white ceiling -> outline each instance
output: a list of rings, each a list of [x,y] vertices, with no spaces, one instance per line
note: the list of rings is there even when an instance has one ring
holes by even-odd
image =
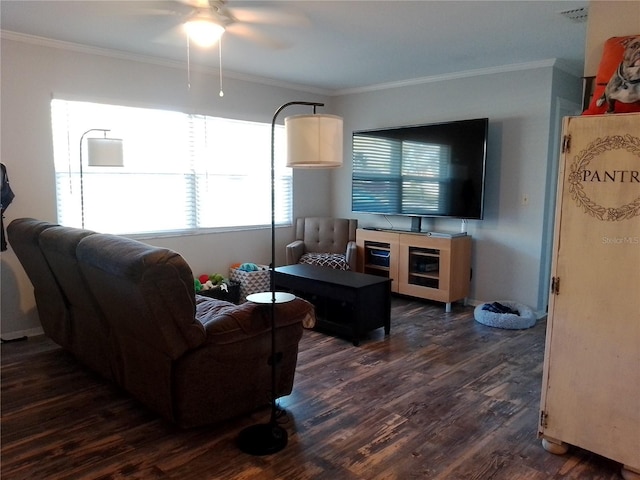
[[[589,1],[456,1],[409,1],[405,0],[387,1],[255,1],[229,0],[228,5],[231,9],[249,8],[261,20],[279,19],[281,24],[257,23],[235,25],[222,37],[222,72],[232,72],[312,87],[333,92],[463,72],[558,59],[559,64],[576,75],[582,75],[586,29],[586,23],[568,20],[559,12],[587,6]],[[17,38],[26,35],[186,63],[186,38],[179,26],[193,9],[178,1],[60,1],[0,0],[0,22],[4,38]],[[207,52],[191,47],[191,62],[217,68],[219,64],[217,47]],[[266,43],[240,35],[242,31],[269,39]]]

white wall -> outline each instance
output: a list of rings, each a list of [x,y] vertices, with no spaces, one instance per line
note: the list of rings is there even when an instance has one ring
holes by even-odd
[[[331,113],[331,99],[324,95],[230,78],[224,80],[225,97],[218,97],[218,77],[216,72],[192,71],[190,92],[187,87],[186,69],[171,65],[136,61],[83,51],[73,51],[28,41],[3,37],[1,44],[1,160],[6,165],[16,198],[5,213],[6,224],[18,217],[29,217],[56,222],[56,201],[50,117],[50,102],[52,95],[77,99],[106,101],[137,106],[156,107],[270,123],[274,112],[283,103],[294,100],[319,101],[328,104],[324,111]],[[178,237],[144,239],[149,243],[174,249],[183,255],[195,273],[227,272],[230,264],[243,261],[270,263],[270,229],[252,231]],[[1,257],[2,278],[1,331],[3,338],[29,332],[39,327],[31,285],[10,247]],[[331,204],[329,198],[331,174],[325,171],[294,171],[294,216],[330,215]],[[293,228],[282,228],[277,231],[277,265],[284,262],[284,245],[293,238]],[[249,192],[238,192],[237,201],[262,201],[250,197]],[[292,106],[278,118],[282,123],[284,116],[305,111]]]
[[[474,239],[472,257],[473,278],[470,295],[471,303],[493,300],[510,300],[522,302],[544,312],[546,305],[541,270],[548,259],[543,253],[552,247],[543,238],[548,177],[554,182],[555,176],[549,172],[552,117],[556,97],[567,95],[575,101],[580,101],[581,79],[561,73],[549,62],[500,72],[438,81],[345,95],[337,99],[336,112],[345,117],[345,136],[349,137],[356,130],[485,117],[489,117],[488,153],[484,220],[468,222],[467,231]],[[343,169],[334,172],[334,211],[336,215],[357,217],[361,226],[390,227],[383,216],[352,214],[350,208],[351,178],[351,154],[349,150]],[[427,230],[460,231],[460,220],[439,219],[431,220]],[[396,216],[388,218],[395,228],[408,228],[408,219]],[[568,77],[574,79],[571,85],[553,80],[557,77],[564,81]],[[528,205],[521,204],[524,195],[528,196]]]

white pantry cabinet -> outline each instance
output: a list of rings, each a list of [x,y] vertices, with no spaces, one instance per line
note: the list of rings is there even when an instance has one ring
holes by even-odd
[[[539,431],[545,448],[554,453],[564,453],[571,444],[623,464],[622,474],[625,479],[640,479],[640,114],[619,115],[568,117],[564,119],[554,236],[551,288],[543,373]]]

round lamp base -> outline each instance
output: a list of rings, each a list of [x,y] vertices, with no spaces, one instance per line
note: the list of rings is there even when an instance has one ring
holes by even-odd
[[[253,455],[268,455],[276,453],[281,450],[287,445],[288,439],[288,435],[286,430],[278,425],[272,423],[254,425],[246,428],[241,431],[238,440],[238,447],[244,452]]]

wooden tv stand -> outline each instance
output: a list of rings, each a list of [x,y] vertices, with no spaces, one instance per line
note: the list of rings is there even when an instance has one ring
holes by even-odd
[[[426,233],[385,230],[358,229],[356,235],[358,263],[358,271],[393,279],[391,291],[397,293],[446,303],[445,311],[450,313],[452,302],[465,299],[469,293],[471,270],[471,248],[472,240],[470,236],[440,236]]]

